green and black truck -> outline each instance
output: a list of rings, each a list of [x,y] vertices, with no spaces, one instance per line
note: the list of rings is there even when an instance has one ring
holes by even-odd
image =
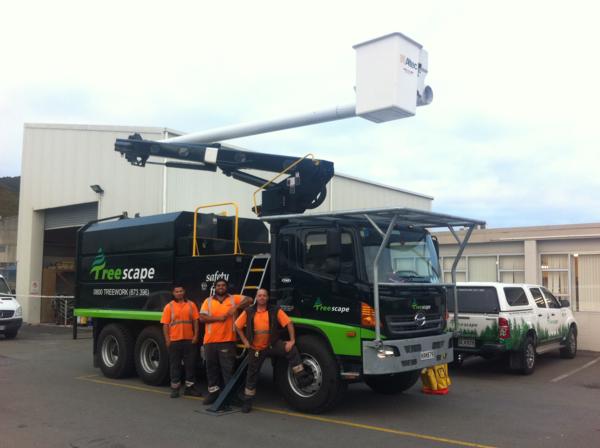
[[[117,378],[136,373],[146,384],[162,385],[168,378],[168,357],[159,322],[162,309],[170,299],[173,283],[183,284],[190,298],[200,304],[210,293],[216,279],[227,278],[231,290],[252,296],[258,287],[268,287],[272,299],[291,316],[297,330],[297,344],[305,364],[314,374],[313,384],[299,388],[284,359],[274,364],[274,380],[289,405],[303,412],[324,412],[337,404],[350,382],[364,381],[374,391],[387,394],[400,393],[415,384],[423,368],[453,361],[452,332],[448,326],[447,293],[450,286],[442,281],[436,240],[428,231],[434,228],[449,228],[460,242],[459,258],[473,228],[483,222],[408,208],[397,208],[305,213],[323,203],[327,183],[333,175],[333,163],[324,160],[300,159],[243,151],[218,145],[176,144],[147,141],[136,135],[116,142],[116,147],[133,165],[144,166],[150,155],[178,159],[169,166],[216,171],[217,167],[225,174],[256,186],[263,196],[261,206],[253,205],[257,219],[241,218],[237,212],[230,216],[202,212],[209,206],[199,206],[195,212],[181,212],[132,218],[122,216],[89,223],[78,232],[77,263],[76,315],[93,318],[93,361],[107,377]],[[247,169],[284,173],[286,178],[275,184],[243,171]],[[454,228],[467,228],[466,236],[461,241]]]

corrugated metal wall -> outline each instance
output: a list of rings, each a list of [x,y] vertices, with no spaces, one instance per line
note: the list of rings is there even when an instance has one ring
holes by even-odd
[[[99,213],[101,217],[113,215],[126,211],[133,213],[151,214],[160,212],[162,203],[162,167],[149,166],[144,169],[131,166],[114,151],[114,143],[117,138],[125,138],[137,128],[90,126],[75,127],[48,125],[26,125],[22,163],[22,178],[21,197],[33,210],[38,210],[99,201],[99,196],[90,189],[91,184],[99,184],[105,191],[99,202]],[[159,131],[146,128],[138,128],[145,138],[160,139],[163,134]]]

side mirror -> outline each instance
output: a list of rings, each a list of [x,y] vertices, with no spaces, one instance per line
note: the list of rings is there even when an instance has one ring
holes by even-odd
[[[567,299],[560,299],[560,304],[562,308],[570,308],[570,301]]]
[[[16,295],[16,289],[11,289],[10,292],[12,295]]]
[[[439,259],[440,253],[439,242],[437,236],[433,235],[431,237],[436,253],[437,258]]]

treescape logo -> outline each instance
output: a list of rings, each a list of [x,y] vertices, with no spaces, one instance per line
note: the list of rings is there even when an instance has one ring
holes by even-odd
[[[320,298],[317,298],[312,308],[316,310],[316,311],[333,312],[343,313],[347,313],[351,310],[350,309],[349,307],[331,306],[327,305],[323,305]]]
[[[413,299],[411,304],[411,308],[414,310],[429,310],[431,309],[431,305],[426,305],[418,304],[416,300],[417,299]]]
[[[138,280],[142,282],[147,279],[151,280],[154,279],[155,273],[155,268],[141,268],[137,267],[131,268],[107,268],[106,256],[100,247],[90,269],[90,276],[95,280]]]

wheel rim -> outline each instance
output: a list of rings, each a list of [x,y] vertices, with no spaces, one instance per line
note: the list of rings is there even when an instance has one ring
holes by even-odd
[[[526,364],[528,369],[529,369],[533,368],[535,361],[535,350],[532,344],[528,344],[526,348],[525,355]]]
[[[109,334],[104,340],[102,345],[101,354],[103,362],[107,367],[114,367],[118,363],[119,357],[119,344],[115,336]]]
[[[153,339],[150,338],[143,341],[140,348],[140,364],[145,373],[150,374],[155,373],[158,369],[161,361],[160,356],[160,349],[158,343]]]
[[[291,367],[288,367],[288,381],[292,390],[293,390],[295,394],[304,398],[309,398],[317,394],[321,387],[323,375],[321,367],[318,361],[314,357],[309,354],[302,353],[301,355],[303,363],[305,369],[309,369],[313,376],[313,382],[309,385],[305,387],[300,387],[297,383],[296,377],[292,371]]]

